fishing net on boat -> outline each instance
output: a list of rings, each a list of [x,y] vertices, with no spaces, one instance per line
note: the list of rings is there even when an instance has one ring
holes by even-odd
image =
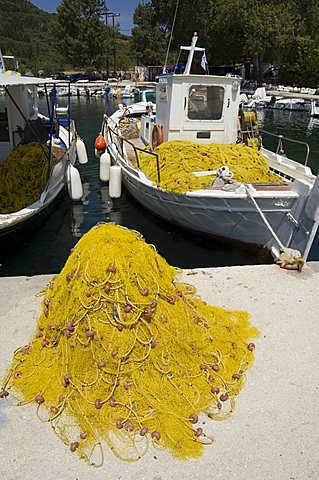
[[[129,117],[123,116],[119,121],[119,126],[121,133],[121,135],[125,138],[130,139],[139,138],[140,125],[140,121],[133,117]]]
[[[279,182],[283,181],[277,175],[270,171],[267,161],[257,147],[249,147],[243,144],[200,144],[189,141],[181,141],[177,140],[163,143],[154,150],[160,156],[160,182],[159,186],[164,190],[179,193],[209,188],[216,175],[195,176],[192,172],[202,172],[216,170],[222,166],[227,166],[234,175],[234,180],[238,182],[246,182],[250,183],[259,182]],[[140,166],[147,176],[157,184],[157,170],[155,157],[143,153],[139,154]]]
[[[47,153],[49,148],[34,142],[14,148],[11,153],[7,156],[0,168],[0,214],[7,214],[16,212],[22,209],[38,200],[46,185],[48,178],[48,162],[43,150]],[[52,154],[50,162],[56,162],[56,157]]]
[[[201,456],[204,445],[212,442],[199,423],[199,415],[204,412],[212,419],[221,420],[229,417],[234,410],[234,400],[244,383],[247,369],[252,365],[254,346],[250,339],[258,336],[257,330],[250,325],[247,312],[229,311],[205,303],[196,294],[195,288],[177,280],[178,269],[169,265],[139,233],[111,224],[103,224],[95,227],[82,237],[71,254],[60,274],[51,280],[46,288],[36,331],[28,345],[18,349],[5,379],[0,395],[16,401],[20,405],[34,403],[41,421],[50,422],[55,433],[68,445],[89,463],[97,466],[103,463],[103,452],[107,444],[119,458],[132,461],[141,458],[151,444],[156,448],[169,450],[175,457],[182,459]]]

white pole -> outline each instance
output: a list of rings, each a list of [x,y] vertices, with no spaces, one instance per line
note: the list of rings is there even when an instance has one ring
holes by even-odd
[[[194,54],[196,43],[198,38],[197,33],[198,32],[194,32],[194,36],[192,37],[192,41],[190,49],[186,66],[184,73],[184,74],[188,75],[190,72]]]

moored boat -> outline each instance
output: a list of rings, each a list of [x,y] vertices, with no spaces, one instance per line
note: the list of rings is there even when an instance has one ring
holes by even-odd
[[[268,105],[269,108],[286,110],[293,111],[306,111],[307,109],[307,105],[304,99],[300,98],[288,97],[290,98],[284,98],[276,99],[273,103]]]
[[[268,249],[281,264],[295,268],[299,267],[307,257],[318,227],[319,217],[319,179],[313,175],[310,168],[286,157],[283,151],[284,138],[279,137],[276,152],[265,149],[262,145],[258,130],[257,116],[252,112],[243,112],[240,108],[240,78],[233,76],[219,76],[192,74],[191,67],[195,51],[203,53],[206,49],[196,47],[197,36],[194,35],[191,47],[180,47],[190,51],[184,74],[160,75],[156,93],[156,115],[151,110],[142,116],[139,135],[128,136],[121,128],[121,120],[124,115],[116,112],[110,117],[104,117],[102,128],[107,144],[107,148],[113,163],[121,168],[124,185],[136,200],[156,215],[189,231],[221,238],[232,243]],[[242,155],[244,161],[255,155],[262,157],[269,173],[265,180],[248,180],[229,170],[229,149],[235,150],[240,168],[249,170],[248,164],[240,164]],[[186,154],[187,150],[192,149],[192,155],[196,155],[196,149],[216,145],[220,152],[217,166],[207,168],[207,163],[202,162],[204,168],[193,168]],[[185,171],[189,179],[202,176],[204,182],[197,188],[180,191],[178,185],[185,177]],[[177,180],[173,187],[162,184],[164,171],[173,161],[180,151],[179,163],[171,172],[171,178]],[[148,173],[145,164],[153,164],[156,173],[155,177]],[[207,151],[204,155],[216,160],[216,155]],[[243,156],[238,146],[245,148]],[[166,146],[165,156],[161,151]]]
[[[276,99],[275,97],[271,95],[267,95],[265,87],[258,87],[253,94],[249,100],[245,98],[244,107],[250,109],[254,109],[265,108],[275,103]],[[241,96],[243,95],[242,93]]]
[[[87,159],[85,147],[83,141],[77,136],[74,123],[70,117],[70,104],[64,107],[56,105],[56,87],[50,88],[50,94],[48,88],[52,83],[52,79],[44,79],[29,77],[0,74],[0,85],[5,93],[0,113],[0,237],[2,238],[21,229],[32,221],[44,216],[66,185],[72,199],[76,201],[82,198],[82,186],[78,170],[74,166],[77,154],[81,163],[86,163]],[[49,117],[42,115],[38,112],[38,87],[44,88],[47,93],[47,103],[49,111]]]

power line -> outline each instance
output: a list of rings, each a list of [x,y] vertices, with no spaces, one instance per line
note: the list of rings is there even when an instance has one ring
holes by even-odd
[[[116,13],[109,11],[105,1],[104,8],[104,9],[101,14],[105,16],[105,24],[107,27],[108,23],[108,18],[112,18],[112,22],[113,40],[113,69],[115,72],[116,66],[116,56],[115,37],[115,20],[113,20],[117,17],[120,17],[120,13]]]

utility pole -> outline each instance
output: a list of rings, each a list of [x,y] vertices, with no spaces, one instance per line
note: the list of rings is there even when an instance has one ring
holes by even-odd
[[[110,12],[107,7],[105,2],[104,12],[103,10],[103,15],[105,15],[105,25],[108,25],[108,18],[112,18],[113,41],[113,47],[112,51],[113,55],[113,69],[115,72],[116,68],[116,56],[115,37],[115,17],[119,17],[121,15],[118,13]]]

